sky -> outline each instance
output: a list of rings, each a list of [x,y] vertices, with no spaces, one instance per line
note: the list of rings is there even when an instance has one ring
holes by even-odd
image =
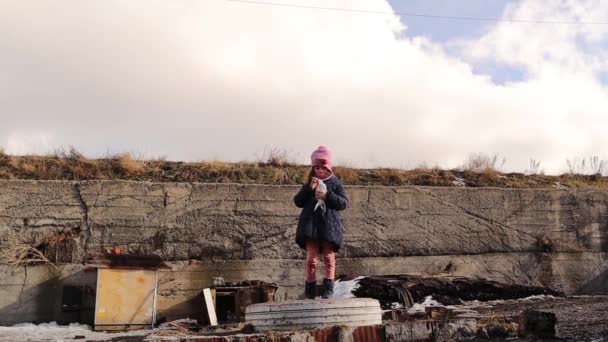
[[[504,171],[525,171],[534,158],[548,174],[566,172],[566,160],[594,156],[608,160],[608,24],[608,2],[600,0],[525,0],[517,1],[473,0],[456,2],[447,0],[260,0],[274,5],[224,0],[107,0],[1,0],[0,9],[0,146],[10,154],[41,154],[72,145],[90,158],[127,151],[145,158],[164,157],[170,160],[196,161],[213,159],[227,161],[255,160],[272,148],[284,150],[297,162],[307,163],[311,151],[322,143],[334,151],[336,164],[357,167],[387,167],[410,168],[422,165],[457,168],[472,154],[483,153],[505,157]],[[502,21],[444,19],[403,15],[397,13],[506,19]],[[559,22],[563,24],[515,22],[507,20]]]

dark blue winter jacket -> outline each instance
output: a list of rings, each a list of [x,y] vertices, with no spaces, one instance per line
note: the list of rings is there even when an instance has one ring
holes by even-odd
[[[310,189],[310,184],[305,184],[294,198],[295,205],[300,208],[303,208],[299,217],[296,235],[296,242],[301,248],[305,248],[305,242],[309,239],[332,242],[335,246],[336,251],[342,247],[344,238],[344,228],[339,211],[344,210],[348,205],[348,199],[343,187],[339,179],[334,176],[323,182],[327,185],[326,209],[324,213],[319,207],[315,212],[314,208],[317,201],[314,190]]]

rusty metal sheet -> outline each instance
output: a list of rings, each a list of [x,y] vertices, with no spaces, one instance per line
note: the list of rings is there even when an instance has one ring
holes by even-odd
[[[376,326],[363,326],[357,327],[351,330],[346,327],[331,327],[313,330],[309,332],[314,338],[316,342],[335,342],[338,340],[338,336],[344,333],[348,333],[352,339],[348,339],[349,341],[358,342],[380,342],[384,341],[384,329],[382,325],[378,325]]]
[[[316,342],[334,342],[335,340],[334,333],[334,329],[333,327],[330,327],[326,328],[318,329],[310,331],[310,336],[311,334],[314,338]]]
[[[385,341],[384,336],[384,327],[380,325],[381,326],[364,326],[355,328],[352,334],[353,342],[380,342]]]

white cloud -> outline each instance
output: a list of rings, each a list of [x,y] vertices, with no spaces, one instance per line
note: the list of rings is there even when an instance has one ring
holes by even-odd
[[[10,134],[4,142],[2,146],[5,146],[5,153],[17,155],[34,154],[44,154],[49,152],[53,146],[53,140],[50,134],[42,132],[15,132]]]
[[[598,73],[606,68],[605,25],[575,27],[570,26],[499,23],[478,40],[458,43],[467,47],[461,55],[448,55],[440,44],[421,37],[408,37],[405,23],[393,16],[256,5],[219,0],[197,1],[5,1],[0,4],[0,130],[0,143],[21,132],[48,132],[54,145],[74,145],[86,154],[100,154],[118,148],[186,160],[212,158],[238,160],[251,158],[265,146],[280,146],[305,157],[320,143],[332,146],[338,159],[360,166],[413,166],[422,161],[454,168],[473,152],[498,153],[507,157],[507,168],[524,170],[530,158],[539,159],[547,171],[562,172],[565,158],[597,154],[606,159],[608,120],[603,114],[608,106],[608,91],[598,80]],[[553,20],[608,21],[606,5],[599,1],[560,1],[542,2],[527,0],[508,7],[505,16]],[[474,62],[518,65],[528,70],[526,80],[497,86],[489,77],[472,73]],[[392,11],[386,0],[303,1],[316,6]],[[589,51],[584,51],[576,44],[582,40]]]
[[[545,24],[500,22],[481,38],[468,44],[467,49],[472,57],[525,67],[531,75],[540,77],[564,72],[573,73],[591,73],[608,69],[607,51],[608,35],[608,24],[594,24],[583,25],[569,24]],[[608,18],[608,3],[595,0],[550,0],[541,2],[528,0],[514,3],[507,6],[504,17],[551,22],[575,22],[606,23]]]

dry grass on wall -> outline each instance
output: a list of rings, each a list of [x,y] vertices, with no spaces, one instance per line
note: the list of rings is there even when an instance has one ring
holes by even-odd
[[[87,158],[74,149],[57,151],[49,156],[19,156],[7,155],[0,150],[0,179],[67,180],[109,180],[116,179],[140,181],[169,182],[192,182],[258,184],[293,185],[303,184],[308,176],[311,166],[298,164],[283,151],[275,149],[269,150],[257,161],[231,163],[219,161],[183,162],[168,161],[163,159],[141,160],[127,153],[112,155],[97,159]],[[529,169],[524,173],[505,173],[500,171],[505,160],[497,155],[476,154],[470,157],[460,168],[452,170],[424,167],[408,170],[386,168],[360,169],[346,165],[334,167],[335,174],[347,185],[371,185],[394,186],[412,185],[427,186],[448,186],[519,188],[573,188],[604,189],[608,188],[608,177],[598,173],[578,174],[574,172],[569,172],[559,176],[548,176],[543,174],[539,161],[531,159]],[[588,170],[605,170],[607,164],[598,158],[590,158],[585,164]],[[572,171],[583,168],[582,164],[571,161]]]

